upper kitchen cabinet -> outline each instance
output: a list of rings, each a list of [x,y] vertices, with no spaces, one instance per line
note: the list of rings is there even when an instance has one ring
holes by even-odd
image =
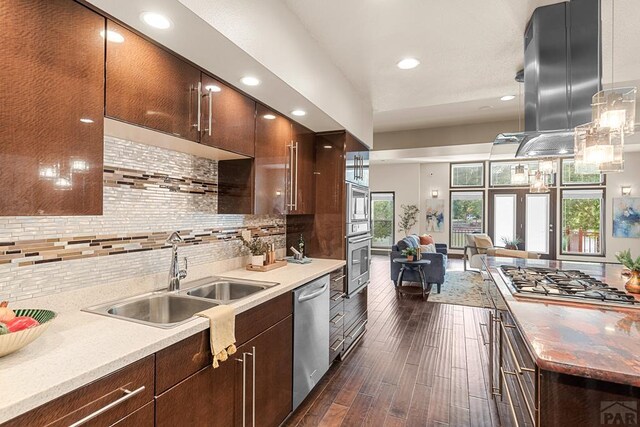
[[[362,143],[349,133],[345,132],[346,169],[346,181],[359,185],[367,187],[369,186],[369,149]]]
[[[288,211],[289,214],[313,214],[315,205],[315,180],[314,176],[315,168],[315,156],[314,133],[306,128],[296,123],[292,123],[292,141],[289,152],[289,188],[290,194],[289,201],[290,205]]]
[[[291,143],[291,121],[264,106],[258,103],[256,111],[256,136],[254,170],[255,174],[255,214],[285,214],[290,200],[289,193],[287,189],[288,180],[287,175],[290,171],[288,165],[288,148]]]
[[[23,0],[0,2],[0,55],[2,59],[0,75],[0,182],[2,197],[0,204],[0,215],[98,215],[102,213],[103,135],[105,19],[87,8],[71,0]]]
[[[108,20],[107,25],[106,77],[106,115],[112,118],[139,125],[198,142],[203,127],[201,98],[202,94],[200,70],[194,67],[160,47],[117,24]]]
[[[203,116],[201,120],[202,133],[201,142],[206,145],[253,157],[255,152],[255,124],[256,102],[232,88],[203,73],[202,78],[202,103],[201,112]]]

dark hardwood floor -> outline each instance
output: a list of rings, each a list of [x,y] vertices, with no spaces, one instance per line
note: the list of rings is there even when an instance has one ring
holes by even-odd
[[[389,276],[389,260],[382,256],[373,256],[372,277],[369,293],[367,332],[361,342],[344,361],[334,363],[329,372],[287,422],[286,426],[474,426],[499,426],[498,417],[488,392],[487,361],[488,356],[479,325],[485,318],[485,311],[476,308],[426,302],[414,297],[396,298]],[[451,260],[450,269],[462,270],[461,260]]]

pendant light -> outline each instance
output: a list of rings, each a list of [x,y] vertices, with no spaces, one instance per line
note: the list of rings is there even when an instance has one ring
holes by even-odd
[[[576,127],[575,131],[574,148],[576,169],[585,170],[594,169],[600,172],[620,172],[624,170],[624,136],[633,134],[635,130],[636,87],[624,87],[603,90],[595,94],[592,98],[592,122]],[[615,85],[614,70],[614,39],[615,33],[614,0],[611,1],[611,82]]]
[[[528,181],[528,177],[526,168],[524,164],[519,164],[512,168],[511,173],[511,180],[512,184],[526,184]]]
[[[536,171],[531,180],[530,193],[549,193],[550,191],[549,186],[548,188],[546,181],[548,176],[540,171]]]

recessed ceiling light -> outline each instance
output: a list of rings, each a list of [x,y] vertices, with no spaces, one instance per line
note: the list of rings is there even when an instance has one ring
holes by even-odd
[[[220,92],[221,90],[221,88],[219,86],[215,85],[207,85],[206,87],[205,85],[205,90],[212,92]]]
[[[327,149],[331,149],[332,147],[332,145],[324,145],[323,148]]]
[[[292,111],[291,110],[291,114],[295,116],[305,116],[306,114],[305,110],[297,109]]]
[[[155,28],[160,29],[169,29],[172,25],[171,21],[165,16],[161,14],[154,12],[143,12],[140,16],[141,20],[147,24]]]
[[[487,105],[479,107],[480,112],[481,111],[484,111],[489,110],[493,108],[494,107],[490,105]]]
[[[117,43],[121,43],[125,41],[124,36],[116,32],[111,30],[106,30],[107,41]],[[103,30],[101,32],[100,30],[100,35],[103,39],[105,36],[105,31]]]
[[[515,95],[505,95],[500,98],[501,101],[509,101],[515,99]]]
[[[241,79],[241,81],[242,83],[248,86],[256,86],[260,84],[260,80],[254,77],[250,76],[246,76]]]
[[[82,118],[81,117],[80,122],[88,124],[94,123],[94,121],[92,119],[88,118]]]
[[[408,69],[412,69],[416,67],[420,64],[419,60],[415,58],[405,58],[403,59],[397,63],[397,67],[404,70]]]
[[[273,120],[277,117],[275,115],[271,114],[266,114],[262,117],[265,119],[269,120]]]

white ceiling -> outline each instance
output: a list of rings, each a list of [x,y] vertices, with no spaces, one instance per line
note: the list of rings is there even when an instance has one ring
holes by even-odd
[[[458,0],[283,0],[361,94],[371,102],[374,112],[374,131],[386,131],[518,118],[518,101],[504,102],[498,100],[503,94],[518,94],[519,88],[513,77],[523,64],[523,32],[533,10],[539,6],[559,2],[555,0],[486,0],[480,1]],[[637,0],[615,0],[616,80],[640,80],[640,7]],[[611,0],[602,0],[604,84],[611,81],[610,17]],[[413,70],[400,70],[394,65],[406,55],[420,59],[421,65]]]

